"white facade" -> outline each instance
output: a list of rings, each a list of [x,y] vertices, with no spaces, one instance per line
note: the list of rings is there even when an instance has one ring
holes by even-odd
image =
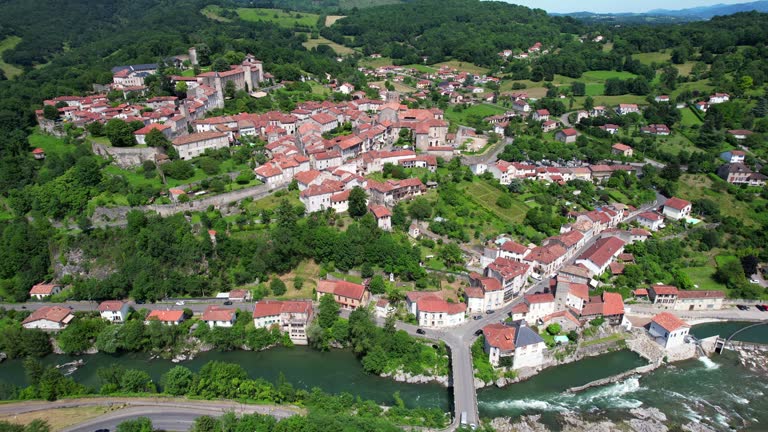
[[[465,312],[456,313],[436,312],[430,312],[418,311],[418,315],[419,325],[425,327],[449,327],[461,325],[465,322]]]
[[[224,148],[229,146],[229,141],[226,134],[221,135],[211,136],[207,138],[203,138],[197,141],[187,142],[189,140],[180,141],[184,144],[178,144],[174,140],[174,147],[179,154],[179,159],[188,160],[201,155],[208,149],[217,149]],[[188,137],[194,137],[195,134],[187,136]]]
[[[671,332],[669,332],[657,323],[652,321],[648,332],[655,338],[657,342],[666,348],[671,348],[682,345],[684,343],[685,337],[689,332],[689,327],[685,326],[679,328]]]
[[[120,310],[110,310],[100,311],[100,317],[110,322],[119,323],[125,322],[128,316],[129,305],[125,302]]]

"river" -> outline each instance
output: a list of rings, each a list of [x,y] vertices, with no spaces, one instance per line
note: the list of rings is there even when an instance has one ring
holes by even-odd
[[[259,352],[242,351],[220,352],[213,351],[201,353],[194,359],[179,364],[196,371],[209,361],[222,361],[240,364],[252,378],[261,378],[275,383],[281,371],[296,387],[307,389],[318,387],[329,393],[339,393],[346,392],[387,405],[394,404],[393,394],[397,391],[408,406],[438,407],[448,412],[450,405],[449,395],[445,388],[437,384],[407,384],[368,374],[362,368],[360,363],[349,350],[336,350],[321,352],[305,347],[298,346],[290,348],[279,347]],[[97,389],[100,385],[97,373],[98,368],[116,364],[129,369],[140,369],[148,372],[155,382],[159,382],[163,373],[177,365],[168,360],[158,359],[149,360],[148,354],[138,353],[111,355],[99,354],[77,356],[49,355],[41,360],[46,365],[59,364],[82,358],[87,363],[71,375],[79,383]],[[0,365],[0,381],[21,386],[26,385],[26,380],[21,359],[7,360]]]
[[[631,368],[620,366],[636,362],[632,353],[617,352],[546,370],[530,380],[501,389],[493,388],[480,390],[478,397],[481,417],[515,417],[525,414],[542,414],[542,421],[556,431],[560,428],[558,413],[575,412],[590,420],[608,419],[619,420],[627,418],[627,409],[643,407],[655,407],[665,413],[670,421],[681,424],[696,421],[706,424],[718,431],[738,429],[753,431],[768,431],[768,376],[752,372],[740,366],[736,353],[728,351],[722,355],[715,355],[710,359],[694,359],[661,368],[641,377],[632,377],[617,383],[574,394],[563,393],[568,388]],[[752,323],[711,323],[692,327],[692,333],[698,337],[706,337],[718,334],[725,337]],[[736,335],[738,340],[768,343],[768,327],[758,327]]]
[[[500,389],[495,387],[482,389],[477,393],[482,418],[505,416],[515,417],[525,414],[542,414],[542,421],[555,430],[559,429],[558,413],[567,411],[577,413],[588,419],[608,418],[618,420],[625,418],[627,409],[638,407],[657,407],[674,422],[685,423],[695,420],[709,425],[718,431],[736,428],[752,431],[768,431],[768,377],[751,372],[740,366],[734,353],[730,352],[707,359],[684,361],[668,367],[661,368],[641,377],[632,377],[620,382],[574,394],[565,393],[566,389],[623,372],[644,364],[643,360],[630,351],[619,351],[546,370],[529,380]],[[309,389],[316,386],[329,393],[346,392],[384,404],[392,404],[395,391],[399,393],[408,406],[437,407],[449,411],[450,395],[446,389],[436,384],[406,384],[366,374],[358,361],[350,351],[342,350],[320,352],[304,347],[278,348],[260,352],[208,352],[181,364],[195,371],[209,361],[216,360],[237,363],[243,366],[250,376],[275,382],[281,371],[297,387]],[[157,382],[163,373],[176,364],[160,359],[149,360],[146,354],[125,354],[117,356],[96,354],[73,357],[52,355],[43,359],[44,364],[57,364],[83,357],[87,364],[71,375],[78,381],[93,388],[99,385],[96,371],[101,367],[113,364],[146,370]],[[700,338],[720,333],[724,337],[750,323],[714,323],[695,326],[691,332]],[[26,385],[21,359],[0,363],[0,381],[18,385]],[[768,343],[768,327],[759,327],[738,335],[736,339]]]

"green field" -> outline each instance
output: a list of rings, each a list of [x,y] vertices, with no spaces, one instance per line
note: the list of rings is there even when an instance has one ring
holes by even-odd
[[[336,43],[321,36],[316,39],[308,39],[306,43],[305,41],[302,45],[309,50],[318,46],[323,45],[327,45],[332,49],[339,55],[345,55],[354,54],[356,51],[350,48]]]
[[[717,269],[713,266],[703,266],[701,267],[690,267],[683,269],[683,272],[689,276],[693,284],[698,287],[695,289],[706,290],[719,290],[727,292],[727,288],[722,284],[714,280],[713,277]]]
[[[467,195],[471,200],[503,221],[512,224],[521,223],[524,219],[529,207],[522,202],[513,197],[513,206],[509,209],[504,209],[496,205],[496,202],[503,192],[481,181],[475,181],[463,188]]]
[[[478,116],[481,118],[504,113],[505,109],[500,107],[488,104],[476,104],[478,105],[473,105],[461,111],[455,111],[455,107],[451,107],[445,111],[445,116],[450,122],[461,124],[467,124],[467,120],[468,116]]]
[[[624,80],[637,77],[637,75],[628,72],[618,71],[587,71],[582,76],[582,80],[589,82],[589,81],[600,82],[604,82],[609,79],[616,78]]]
[[[477,66],[471,63],[455,60],[451,60],[451,61],[434,64],[433,67],[438,69],[443,66],[447,66],[457,70],[471,73],[481,75],[488,74],[489,69]]]
[[[8,79],[12,78],[22,73],[22,69],[14,65],[8,64],[2,59],[2,55],[4,51],[12,49],[16,47],[20,43],[22,39],[17,36],[8,36],[0,42],[0,69],[2,69],[5,75]]]
[[[713,189],[713,180],[705,175],[684,174],[679,181],[677,196],[690,201],[703,198],[711,199],[719,205],[720,210],[723,215],[735,217],[744,224],[750,226],[754,226],[759,224],[755,221],[760,220],[758,213],[762,206],[766,204],[766,200],[755,196],[749,203],[738,200],[733,195],[723,192],[719,192]]]
[[[644,64],[649,65],[653,63],[661,63],[666,62],[670,60],[671,56],[668,50],[665,50],[660,52],[656,52],[633,54],[632,58],[639,61]]]
[[[701,125],[702,121],[696,116],[690,108],[687,107],[680,110],[681,112],[681,120],[680,125],[690,127],[692,126]]]
[[[704,152],[696,146],[685,136],[679,133],[673,133],[672,135],[665,137],[657,137],[655,142],[659,143],[659,149],[663,152],[676,155],[680,153],[680,151],[685,150],[692,153],[697,152]]]
[[[63,155],[72,152],[76,149],[75,145],[70,144],[66,144],[63,140],[53,136],[44,134],[39,131],[36,131],[27,138],[31,147],[35,148],[39,147],[45,150],[46,154],[54,154]]]
[[[263,21],[273,22],[278,25],[286,28],[305,27],[316,28],[318,23],[319,15],[315,14],[300,12],[291,12],[287,13],[279,9],[255,8],[237,8],[236,11],[241,20],[254,22]]]

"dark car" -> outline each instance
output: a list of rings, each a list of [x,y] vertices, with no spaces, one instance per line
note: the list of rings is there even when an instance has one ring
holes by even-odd
[[[416,331],[417,334],[421,334],[422,335],[426,334],[425,330],[424,330],[420,328],[419,327]]]
[[[495,311],[491,309],[490,309],[485,312],[488,314],[493,314]]]
[[[768,304],[764,304],[762,305],[763,309],[761,309],[765,312],[768,312]]]
[[[484,330],[481,329],[477,330],[474,334],[475,336],[479,336],[479,335],[483,334],[483,331]]]
[[[765,312],[766,310],[766,309],[765,305],[756,305],[755,307],[759,310]]]
[[[110,430],[108,429],[98,429],[94,432],[110,432]]]
[[[226,300],[228,301],[224,301],[223,304],[226,305],[232,305],[232,301]]]
[[[737,308],[740,310],[749,310],[749,307],[745,305],[737,305]]]
[[[472,317],[474,318],[472,319],[477,320],[479,320],[483,317],[480,315],[476,315]]]

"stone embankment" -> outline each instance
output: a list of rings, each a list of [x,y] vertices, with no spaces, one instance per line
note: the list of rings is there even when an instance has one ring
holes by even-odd
[[[629,419],[618,421],[605,420],[595,421],[588,421],[573,413],[568,412],[558,415],[559,428],[555,429],[565,432],[611,432],[620,431],[643,432],[665,432],[669,431],[667,415],[655,408],[637,408],[627,411]],[[541,415],[527,415],[515,419],[507,418],[496,418],[492,420],[491,427],[498,432],[548,432],[552,429],[541,422]],[[689,432],[716,432],[712,429],[699,423],[691,422],[682,426],[683,430]]]
[[[653,364],[648,364],[650,365],[641,366],[626,372],[602,379],[597,380],[583,385],[569,388],[566,392],[573,393],[580,392],[593,387],[596,387],[614,383],[622,380],[633,375],[644,374],[652,371],[660,366]]]
[[[449,376],[415,375],[399,370],[393,373],[383,373],[379,376],[392,379],[399,382],[404,382],[412,384],[422,384],[434,382],[439,384],[445,387],[449,387]]]

